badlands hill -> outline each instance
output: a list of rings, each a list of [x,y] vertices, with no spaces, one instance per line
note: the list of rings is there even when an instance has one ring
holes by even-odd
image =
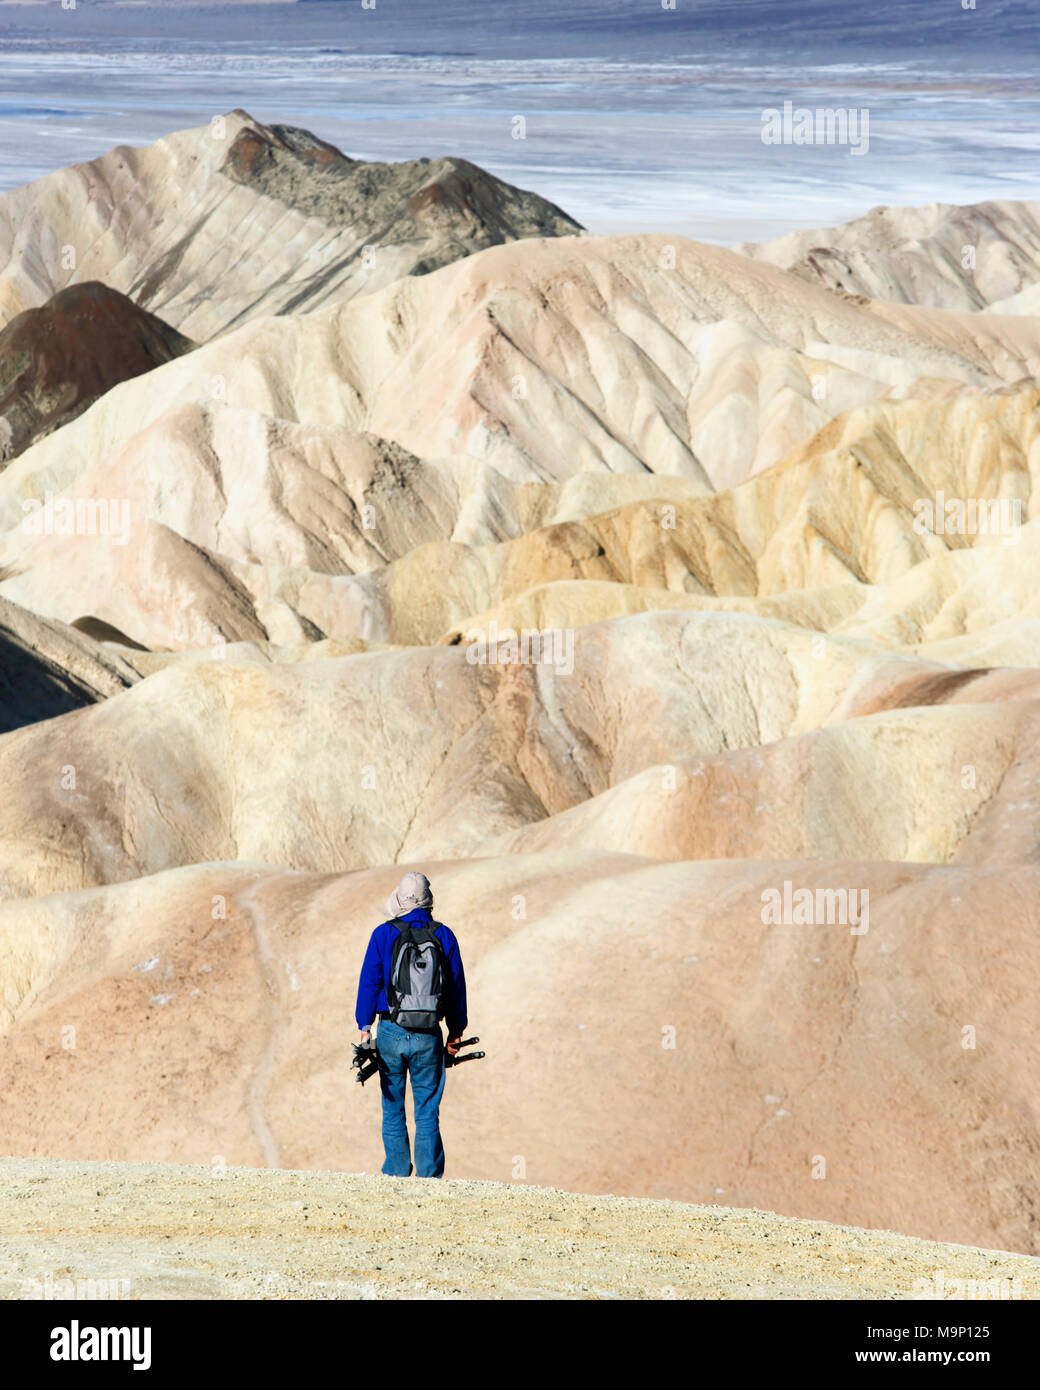
[[[1036,1298],[1040,1292],[1035,1261],[1019,1255],[918,1241],[894,1234],[788,1219],[771,1213],[573,1193],[524,1183],[416,1180],[402,1182],[336,1172],[268,1171],[238,1167],[75,1163],[0,1159],[0,1179],[15,1198],[0,1209],[0,1299],[49,1299],[105,1293],[125,1299],[531,1299],[799,1299]],[[34,1233],[24,1231],[30,1213]]]
[[[113,390],[80,420],[26,452],[0,479],[0,593],[54,619],[101,618],[149,647],[187,648],[216,640],[434,642],[539,584],[599,580],[692,596],[761,597],[844,585],[833,601],[846,619],[854,582],[883,585],[966,541],[916,532],[914,504],[923,495],[981,487],[983,496],[1025,503],[1031,486],[1040,337],[1035,320],[856,303],[724,250],[656,236],[525,241],[492,249],[337,308],[253,323],[140,380]],[[78,504],[117,497],[138,519],[124,545],[92,544],[90,565],[76,564],[84,538],[25,527],[25,508],[54,490]],[[921,459],[916,442],[924,428],[943,442]],[[75,590],[63,583],[70,562],[82,576]]]
[[[9,669],[27,672],[0,738],[0,1128],[7,1151],[31,1157],[375,1171],[377,1103],[348,1080],[351,1013],[360,953],[403,866],[423,868],[466,953],[472,1017],[489,1057],[451,1077],[445,1129],[451,1176],[508,1182],[519,1160],[529,1182],[587,1193],[726,1204],[1031,1254],[1040,1252],[1036,1173],[1040,697],[1040,581],[1034,500],[1040,483],[1040,317],[1030,312],[1028,207],[991,214],[980,298],[947,273],[963,219],[895,211],[876,218],[877,279],[852,291],[800,265],[662,236],[578,237],[512,190],[494,210],[458,185],[401,213],[430,166],[357,167],[307,136],[234,118],[222,136],[194,132],[60,176],[55,188],[137,188],[95,239],[117,290],[209,342],[110,391],[0,473],[0,594]],[[0,284],[0,304],[53,292],[34,252],[30,218]],[[357,229],[387,222],[391,258],[365,280]],[[548,650],[509,646],[508,629],[554,629]],[[233,251],[213,251],[236,217],[247,230]],[[868,248],[870,218],[833,241]],[[46,180],[1,206],[39,207]]]
[[[143,374],[193,349],[196,345],[121,294],[93,281],[60,291],[39,309],[30,309],[15,317],[0,334],[0,465],[14,458],[31,444],[71,421],[117,384]]]
[[[92,162],[70,168],[0,196],[0,325],[73,283],[100,280],[196,340],[203,341],[251,317],[292,312],[344,301],[409,275],[418,275],[479,249],[517,238],[576,235],[581,227],[548,201],[508,185],[461,159],[417,160],[391,165],[356,162],[311,133],[287,126],[266,127],[236,110],[200,129],[174,134],[145,149],[120,147]]]
[[[961,207],[935,204],[920,208],[877,207],[864,217],[826,230],[794,232],[767,244],[742,244],[735,249],[789,271],[799,278],[853,295],[952,310],[975,310],[991,307],[1014,311],[1009,303],[1023,291],[1035,290],[1040,249],[1040,203],[994,202]]]

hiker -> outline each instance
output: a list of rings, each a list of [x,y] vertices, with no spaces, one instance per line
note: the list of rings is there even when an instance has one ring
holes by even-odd
[[[390,918],[373,930],[361,970],[355,1016],[363,1044],[368,1041],[374,1017],[378,1017],[378,1062],[382,1100],[382,1134],[385,1156],[382,1173],[406,1178],[413,1172],[405,1112],[406,1074],[411,1078],[415,1125],[415,1172],[418,1177],[443,1177],[445,1159],[439,1128],[439,1108],[445,1081],[444,1047],[439,1020],[444,1017],[448,1032],[447,1052],[455,1057],[467,1022],[465,977],[457,940],[449,928],[431,918],[433,899],[429,879],[423,873],[407,872],[385,906]]]

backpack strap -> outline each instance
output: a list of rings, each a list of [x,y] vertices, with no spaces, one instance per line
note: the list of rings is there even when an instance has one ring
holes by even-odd
[[[442,924],[431,919],[428,924],[417,925],[409,923],[399,917],[395,917],[388,920],[387,924],[393,926],[397,931],[410,930],[414,932],[434,931],[438,928],[444,927]]]
[[[441,943],[436,937],[436,929],[443,925],[432,920],[427,924],[417,925],[406,922],[399,918],[394,918],[389,920],[388,924],[394,926],[399,935],[408,934],[413,941],[434,940],[435,944],[443,951]]]

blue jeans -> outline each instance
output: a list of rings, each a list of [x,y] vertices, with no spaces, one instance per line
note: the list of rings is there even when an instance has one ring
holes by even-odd
[[[416,1177],[443,1177],[445,1159],[439,1128],[439,1107],[445,1084],[444,1049],[440,1029],[434,1034],[412,1032],[387,1020],[380,1020],[377,1037],[378,1059],[382,1097],[382,1133],[385,1155],[382,1174],[403,1177],[411,1176],[412,1166],[405,1110],[406,1075],[411,1077],[415,1125],[415,1163]]]

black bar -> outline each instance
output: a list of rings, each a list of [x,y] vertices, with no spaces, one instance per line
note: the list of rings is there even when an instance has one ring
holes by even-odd
[[[1006,1378],[1035,1348],[1035,1309],[1028,1301],[774,1302],[753,1301],[695,1302],[665,1298],[630,1303],[628,1316],[653,1335],[698,1335],[713,1365],[736,1381],[746,1371],[769,1371],[796,1380],[807,1370],[845,1371],[861,1367],[885,1374],[893,1365],[967,1365],[1000,1370]],[[150,1376],[234,1374],[238,1384],[244,1368],[263,1369],[266,1382],[281,1371],[294,1372],[311,1365],[310,1349],[338,1345],[345,1325],[337,1302],[72,1301],[0,1303],[0,1333],[8,1361],[30,1385],[42,1371],[49,1383],[99,1371],[111,1377],[132,1373],[134,1381]],[[148,1329],[149,1368],[133,1373],[133,1361],[53,1360],[50,1351],[65,1349],[60,1329],[66,1329],[70,1350],[75,1329],[81,1347],[86,1328],[138,1328],[137,1351],[144,1353],[144,1329]],[[451,1315],[446,1303],[473,1301],[462,1288],[455,1297],[429,1300],[428,1314],[442,1326]],[[546,1299],[540,1305],[524,1299],[523,1322],[558,1316]],[[506,1299],[489,1303],[487,1312],[514,1319]],[[625,1300],[588,1298],[570,1301],[565,1317],[574,1319],[574,1302],[617,1302]],[[414,1307],[409,1318],[424,1314]]]

